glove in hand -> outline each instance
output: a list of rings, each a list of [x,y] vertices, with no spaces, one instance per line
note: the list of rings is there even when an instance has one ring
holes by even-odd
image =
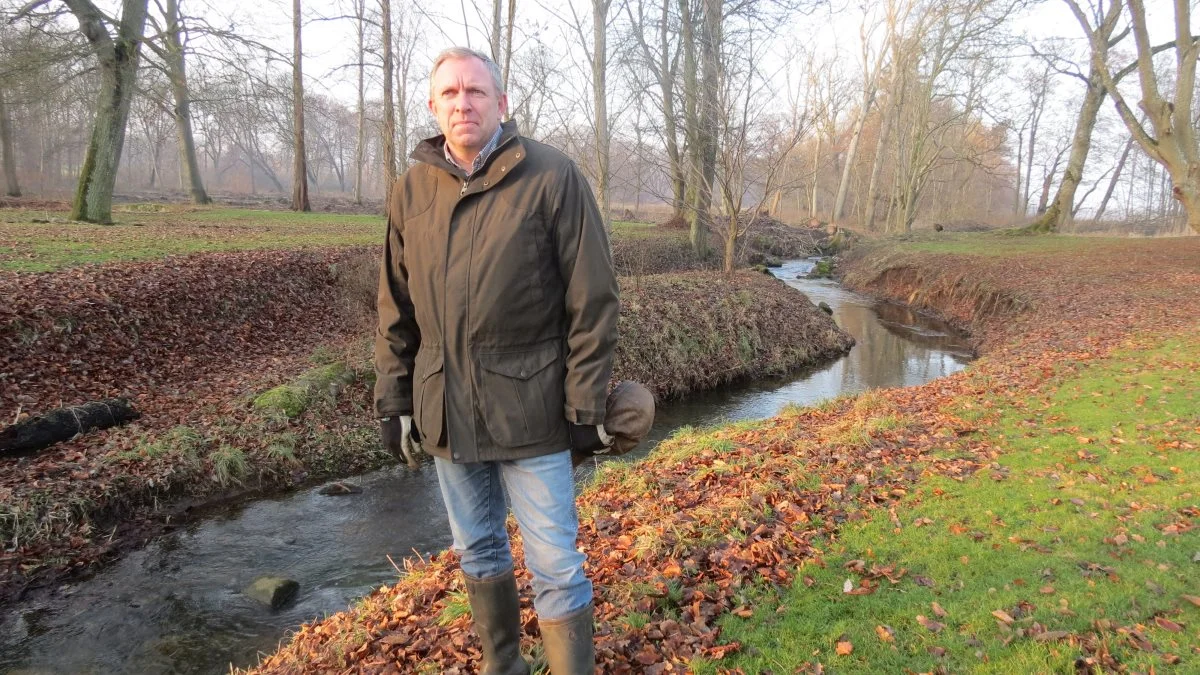
[[[424,452],[420,442],[420,437],[412,422],[412,416],[408,415],[384,417],[380,419],[382,441],[384,446],[396,459],[405,461],[411,469],[418,466],[417,455]]]
[[[588,455],[593,454],[603,454],[612,445],[613,439],[605,431],[602,425],[586,425],[570,424],[569,428],[572,450],[576,453]]]

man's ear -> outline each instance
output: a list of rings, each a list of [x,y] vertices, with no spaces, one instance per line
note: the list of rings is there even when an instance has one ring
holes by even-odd
[[[508,99],[507,94],[501,94],[498,101],[499,115],[501,120],[505,119],[508,113]]]
[[[435,120],[437,116],[432,96],[427,102],[427,106],[430,112],[434,116]]]

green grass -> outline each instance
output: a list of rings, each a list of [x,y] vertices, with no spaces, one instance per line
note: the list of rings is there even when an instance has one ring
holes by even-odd
[[[0,271],[41,272],[82,265],[159,259],[169,255],[224,251],[352,245],[382,245],[386,222],[381,215],[314,213],[158,204],[129,204],[116,207],[112,226],[66,221],[67,213],[27,209],[0,209]],[[615,221],[612,226],[614,239],[670,239],[687,242],[685,230],[666,230],[647,223]],[[53,219],[57,222],[35,222]]]
[[[40,272],[87,264],[160,259],[168,255],[224,251],[350,245],[377,245],[383,242],[385,222],[382,216],[174,206],[142,212],[130,204],[114,214],[115,225],[99,225],[77,222],[38,223],[33,221],[56,217],[65,219],[66,213],[49,214],[45,211],[10,209],[0,211],[0,269],[21,272]]]
[[[245,453],[239,448],[227,444],[223,444],[211,454],[214,478],[220,486],[225,487],[235,482],[240,482],[241,478],[247,474],[249,466]]]
[[[1126,239],[1106,237],[1083,237],[1060,235],[1015,235],[1005,231],[982,233],[922,233],[910,235],[904,240],[895,242],[898,249],[915,252],[946,254],[999,256],[1004,257],[1044,254],[1063,253],[1093,249],[1099,245],[1119,243],[1126,246],[1137,244]]]
[[[960,483],[946,478],[926,478],[897,513],[902,526],[898,531],[887,514],[879,511],[872,520],[845,524],[838,540],[827,544],[824,564],[803,567],[793,588],[764,593],[751,618],[722,618],[723,638],[749,647],[719,663],[696,662],[697,672],[712,673],[718,667],[781,673],[818,661],[837,672],[884,673],[935,671],[993,673],[1073,673],[1075,660],[1090,654],[1070,637],[1095,632],[1119,662],[1136,672],[1168,669],[1177,656],[1179,672],[1200,672],[1200,610],[1181,595],[1200,596],[1200,536],[1193,530],[1175,534],[1169,526],[1200,503],[1200,342],[1175,338],[1151,349],[1120,353],[1059,379],[1046,401],[1030,400],[1027,408],[1008,407],[982,440],[1003,450],[995,464]],[[856,586],[862,576],[845,567],[851,560],[908,570],[896,585],[884,579],[870,596],[843,593],[847,578]],[[1137,631],[1153,646],[1148,650],[1136,648],[1128,630]],[[1155,622],[1158,616],[1184,627],[1179,633]],[[922,626],[917,616],[943,625],[939,633]],[[1032,638],[1043,631],[1065,631],[1058,639]],[[840,639],[854,646],[849,655],[836,654]],[[1013,619],[1011,623],[997,619],[996,610]],[[892,642],[882,639],[878,631],[891,632]]]
[[[687,230],[680,230],[661,228],[651,223],[620,221],[613,221],[611,225],[612,234],[614,238],[636,239],[651,238],[661,238],[687,240]]]

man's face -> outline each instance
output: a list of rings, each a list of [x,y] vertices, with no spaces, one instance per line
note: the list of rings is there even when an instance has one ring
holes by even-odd
[[[494,135],[507,108],[507,96],[499,94],[485,64],[477,58],[444,60],[433,75],[432,95],[428,104],[456,159],[471,161]]]

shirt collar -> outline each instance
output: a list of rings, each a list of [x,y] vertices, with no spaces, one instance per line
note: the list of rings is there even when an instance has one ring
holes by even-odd
[[[502,125],[497,127],[493,136],[485,146],[480,151],[474,160],[470,168],[466,173],[468,178],[479,170],[486,162],[489,156],[497,149],[502,133]],[[454,166],[458,165],[451,153],[448,145],[444,144],[443,148],[446,159]]]

